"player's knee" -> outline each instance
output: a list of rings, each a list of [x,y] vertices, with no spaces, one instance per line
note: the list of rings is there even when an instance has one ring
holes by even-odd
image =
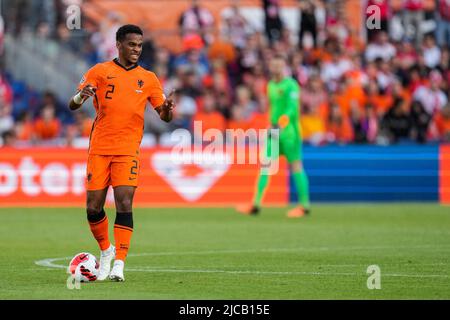
[[[131,212],[132,210],[132,200],[129,198],[124,198],[117,201],[117,210],[120,212]]]
[[[94,214],[99,212],[103,210],[103,207],[99,202],[95,201],[89,201],[88,199],[86,208],[87,214]]]

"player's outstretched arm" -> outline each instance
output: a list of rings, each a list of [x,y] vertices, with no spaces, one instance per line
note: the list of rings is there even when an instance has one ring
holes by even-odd
[[[172,111],[175,106],[175,102],[173,100],[173,96],[175,92],[175,90],[173,90],[169,95],[162,105],[154,109],[159,113],[160,119],[166,122],[170,122],[172,119],[173,115],[173,111]]]
[[[71,99],[69,103],[69,106],[70,110],[76,110],[80,108],[84,102],[85,101],[90,97],[94,96],[95,94],[96,88],[90,85],[87,85],[73,97]]]

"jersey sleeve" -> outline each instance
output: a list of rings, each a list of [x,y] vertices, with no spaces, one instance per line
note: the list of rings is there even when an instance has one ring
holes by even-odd
[[[87,85],[89,84],[90,85],[98,88],[99,80],[99,69],[97,65],[95,65],[86,72],[81,79],[77,89],[79,91]]]
[[[161,106],[164,102],[166,98],[165,96],[160,82],[154,73],[150,73],[150,83],[148,95],[148,100],[154,108]]]

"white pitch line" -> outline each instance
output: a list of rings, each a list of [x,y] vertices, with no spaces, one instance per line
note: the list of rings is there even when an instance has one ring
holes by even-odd
[[[324,247],[292,248],[252,249],[232,250],[198,251],[170,252],[159,252],[135,254],[130,254],[129,257],[152,256],[196,255],[222,254],[249,253],[261,253],[266,252],[270,253],[289,252],[314,251],[343,250],[361,250],[396,249],[407,248],[411,249],[430,248],[436,249],[435,245],[421,245],[419,246],[407,246],[403,247],[399,246],[382,246],[366,247],[362,246],[358,247],[340,247],[336,248]],[[189,273],[215,273],[238,274],[258,274],[262,275],[266,274],[289,275],[301,275],[348,276],[360,276],[363,274],[353,273],[338,273],[334,272],[330,273],[324,272],[312,272],[291,271],[293,272],[271,271],[243,270],[219,270],[197,269],[185,269],[149,267],[140,267],[136,268],[127,268],[127,271],[136,272],[151,272],[155,273],[160,272]],[[35,264],[47,268],[51,268],[68,269],[65,265],[56,264],[55,262],[70,259],[73,257],[62,257],[60,258],[51,258],[35,261]],[[431,274],[427,275],[407,274],[390,274],[383,273],[383,276],[394,277],[429,278],[449,278],[449,275],[437,275]],[[344,264],[340,265],[318,265],[318,267],[336,267],[365,266],[362,264]],[[446,265],[443,263],[435,264],[418,264],[421,265]],[[445,248],[449,246],[439,246],[438,248]]]
[[[224,254],[245,253],[261,253],[268,252],[266,253],[297,252],[311,251],[315,252],[320,251],[361,250],[373,250],[396,249],[445,249],[450,248],[450,245],[436,247],[436,245],[420,245],[416,246],[375,246],[369,247],[365,246],[345,247],[309,247],[287,248],[279,248],[257,249],[248,249],[226,250],[195,251],[169,252],[157,252],[149,253],[133,254],[128,256],[151,256],[194,255]]]
[[[63,257],[61,258],[52,258],[35,261],[35,264],[43,267],[52,268],[60,268],[67,269],[67,266],[56,264],[55,264],[52,262],[58,261],[72,259],[72,257]]]

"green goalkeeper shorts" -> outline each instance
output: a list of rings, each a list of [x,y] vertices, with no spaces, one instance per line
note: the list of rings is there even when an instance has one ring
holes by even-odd
[[[286,157],[289,164],[295,161],[302,161],[302,143],[300,137],[291,137],[293,136],[287,137],[286,136],[278,139],[273,138],[269,138],[266,146],[266,150],[265,155],[270,158],[274,158],[282,155]],[[279,142],[279,146],[278,150],[272,148],[272,144],[278,142]]]

